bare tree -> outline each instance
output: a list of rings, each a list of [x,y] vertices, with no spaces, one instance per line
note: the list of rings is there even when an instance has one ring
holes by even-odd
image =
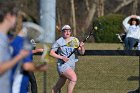
[[[90,10],[89,5],[89,4],[88,0],[85,0],[86,8],[89,13],[89,8]]]
[[[15,31],[14,36],[16,36],[22,28],[22,16],[23,16],[21,11],[19,11],[17,15],[17,19],[16,32]]]
[[[124,7],[128,5],[134,1],[135,0],[121,0],[123,1],[119,4],[121,5],[117,5],[119,6],[113,11],[115,13],[122,9]]]
[[[72,17],[72,21],[73,31],[74,36],[76,36],[76,22],[75,13],[74,0],[70,0],[71,6],[71,10],[72,14],[71,12]]]
[[[85,26],[84,27],[86,30],[88,28],[92,21],[96,11],[96,3],[94,1],[90,10],[89,8],[89,11],[85,22],[86,22]]]
[[[96,1],[97,3],[97,12],[98,14],[97,13],[98,17],[103,16],[104,16],[104,0],[98,0]]]
[[[138,6],[138,0],[133,0],[133,3],[132,14],[137,14]]]
[[[61,26],[61,22],[60,11],[58,7],[56,7],[57,13],[56,17],[57,15],[58,27]]]

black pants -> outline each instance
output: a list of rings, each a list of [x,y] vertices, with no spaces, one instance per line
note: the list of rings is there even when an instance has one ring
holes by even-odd
[[[33,93],[37,93],[37,85],[35,76],[33,72],[29,72],[29,80],[31,84],[31,92]]]

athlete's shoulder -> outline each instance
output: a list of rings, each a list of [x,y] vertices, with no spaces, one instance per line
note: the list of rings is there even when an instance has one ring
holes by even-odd
[[[74,39],[79,39],[76,37],[70,36],[72,37],[69,38]]]
[[[71,40],[75,40],[79,42],[79,39],[75,37],[71,37]]]
[[[12,44],[23,43],[24,42],[24,38],[19,36],[14,37],[16,38],[10,43]]]
[[[64,39],[65,38],[61,37],[55,41],[57,42],[55,43],[61,43]]]

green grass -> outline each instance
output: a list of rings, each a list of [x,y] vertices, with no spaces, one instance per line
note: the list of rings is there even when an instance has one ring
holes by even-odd
[[[131,90],[135,90],[138,86],[139,65],[139,57],[129,56],[80,56],[79,58],[79,62],[77,62],[76,71],[78,78],[78,80],[76,86],[74,90],[74,93],[126,93]],[[47,93],[51,93],[51,89],[55,84],[58,78],[58,75],[56,69],[56,64],[54,60],[53,61],[48,63],[47,79],[47,83],[46,90],[47,88]],[[88,49],[99,49],[103,50],[110,49],[110,50],[122,49],[122,46],[118,44],[103,44],[87,43],[89,44],[85,44],[87,50]],[[38,93],[43,93],[43,73],[41,72],[35,72],[36,76],[38,85]],[[61,93],[66,93],[66,87],[65,85],[62,89]],[[35,58],[36,62],[38,58],[37,59]]]

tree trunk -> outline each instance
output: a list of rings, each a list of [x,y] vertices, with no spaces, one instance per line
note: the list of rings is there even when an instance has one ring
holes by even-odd
[[[86,8],[89,13],[89,8],[90,10],[89,5],[89,4],[88,0],[85,0]]]
[[[96,4],[94,3],[93,2],[92,7],[89,11],[88,15],[86,19],[85,29],[87,29],[91,23],[93,19],[94,15],[96,11]]]
[[[25,14],[21,11],[19,11],[17,16],[17,20],[16,31],[14,34],[15,36],[20,32],[22,28],[23,16],[25,17]]]
[[[71,12],[72,17],[72,21],[73,31],[73,35],[76,36],[76,22],[75,13],[74,0],[69,1],[71,2],[71,8],[72,14]]]
[[[57,6],[56,10],[57,8],[57,17],[58,25],[57,23],[58,27],[61,26],[61,19],[59,9]]]
[[[119,5],[118,6],[113,12],[115,13],[122,9],[124,7],[133,2],[133,0],[123,0],[121,4]]]
[[[132,14],[136,14],[135,15],[137,14],[138,6],[138,0],[133,0],[133,3]]]
[[[97,3],[98,7],[97,8],[98,13],[97,11],[98,15],[97,13],[98,17],[103,16],[104,16],[104,0],[98,0]]]

